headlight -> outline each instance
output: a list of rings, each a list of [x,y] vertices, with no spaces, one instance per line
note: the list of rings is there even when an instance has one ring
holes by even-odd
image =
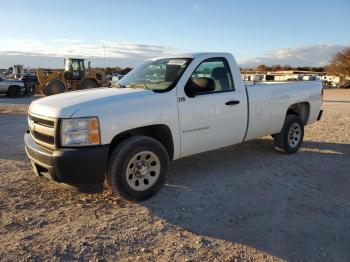
[[[97,117],[90,117],[88,118],[64,119],[62,119],[61,124],[61,146],[82,146],[99,145],[100,141],[99,122]]]

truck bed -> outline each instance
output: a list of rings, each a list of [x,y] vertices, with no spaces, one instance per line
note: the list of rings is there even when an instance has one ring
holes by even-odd
[[[277,133],[281,131],[284,121],[285,115],[290,105],[298,103],[307,103],[309,110],[309,115],[305,124],[310,124],[316,121],[321,103],[320,95],[321,93],[322,85],[320,81],[298,81],[294,82],[260,82],[253,84],[246,84],[246,90],[249,102],[248,107],[249,114],[248,121],[248,129],[245,140],[249,140],[261,136]]]

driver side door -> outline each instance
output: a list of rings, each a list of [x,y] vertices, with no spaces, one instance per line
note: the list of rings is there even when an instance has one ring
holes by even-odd
[[[246,106],[245,101],[242,97],[244,94],[235,90],[234,84],[229,64],[225,58],[220,57],[218,58],[212,58],[202,61],[194,71],[188,81],[203,77],[213,79],[215,83],[215,90],[204,92],[199,92],[192,96],[185,95],[178,98],[179,119],[181,143],[181,156],[186,156],[242,142],[246,128]]]

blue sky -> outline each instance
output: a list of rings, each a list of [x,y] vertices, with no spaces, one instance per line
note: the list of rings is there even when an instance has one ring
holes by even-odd
[[[0,37],[0,68],[23,61],[27,66],[40,66],[53,67],[61,65],[63,56],[81,56],[90,58],[100,66],[104,63],[102,58],[105,52],[107,65],[134,65],[149,57],[171,53],[206,51],[225,51],[234,53],[240,64],[251,65],[262,63],[270,64],[321,65],[327,63],[332,55],[350,44],[350,1],[222,1],[195,1],[191,0],[167,1],[131,1],[86,1],[47,0],[27,1],[17,0],[2,2],[1,9],[3,24]]]

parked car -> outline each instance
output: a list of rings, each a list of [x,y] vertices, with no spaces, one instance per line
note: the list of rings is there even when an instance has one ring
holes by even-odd
[[[26,88],[26,92],[28,95],[32,95],[35,94],[36,87],[40,84],[39,83],[37,76],[33,75],[24,75],[21,79],[24,83]]]
[[[244,84],[234,57],[227,53],[196,53],[149,60],[138,66],[118,82],[120,88],[108,88],[66,93],[40,99],[31,103],[28,113],[29,130],[24,134],[25,148],[35,173],[48,176],[55,181],[72,185],[80,189],[101,189],[106,176],[113,192],[130,199],[141,200],[149,197],[161,189],[165,182],[169,165],[172,160],[270,135],[274,138],[275,147],[287,154],[296,153],[300,147],[304,137],[304,126],[315,122],[321,118],[322,84],[318,81],[311,81],[276,84],[259,84],[248,86]],[[158,80],[153,82],[152,75]]]
[[[111,87],[115,87],[117,82],[121,79],[122,79],[124,75],[119,74],[115,73],[111,73],[109,74],[108,75],[109,83]]]
[[[117,87],[118,85],[119,80],[120,80],[125,76],[118,74],[116,75],[114,75],[111,80],[110,83],[111,85],[109,86],[113,87]]]
[[[20,97],[20,96],[25,94],[26,93],[26,89],[24,84],[23,81],[19,80],[6,79],[1,76],[0,77],[0,94],[5,94],[10,97]]]

